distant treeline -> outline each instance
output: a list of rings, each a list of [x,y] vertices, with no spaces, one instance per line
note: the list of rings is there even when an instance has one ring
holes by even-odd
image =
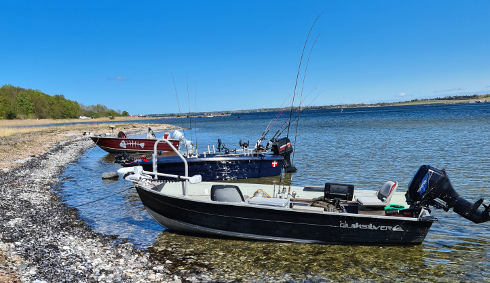
[[[489,94],[481,95],[476,94],[472,95],[465,95],[451,96],[439,97],[428,99],[418,99],[410,100],[413,102],[418,101],[437,100],[462,100],[479,99],[488,98],[489,96]]]
[[[57,95],[51,96],[38,90],[26,89],[6,84],[0,88],[0,119],[14,119],[18,118],[25,119],[44,119],[48,118],[55,119],[60,119],[77,118],[80,116],[95,117],[97,118],[107,116],[128,116],[128,112],[124,111],[108,109],[106,106],[99,104],[86,106],[72,100],[67,99],[62,95]]]
[[[397,102],[385,102],[369,104],[364,103],[352,104],[329,105],[321,106],[302,106],[302,109],[307,109],[311,110],[318,109],[330,109],[351,108],[374,107],[381,107],[392,106],[409,103],[413,103],[416,104],[420,102],[439,101],[450,101],[454,100],[459,101],[463,101],[467,100],[468,102],[472,100],[480,101],[484,102],[490,100],[490,94],[486,94],[482,95],[475,94],[473,95],[465,95],[451,96],[431,98],[421,99],[414,99],[409,101]],[[281,111],[281,108],[260,108],[262,109],[239,110],[228,111],[234,113],[245,113],[262,112]],[[288,112],[290,108],[289,106],[285,108]]]

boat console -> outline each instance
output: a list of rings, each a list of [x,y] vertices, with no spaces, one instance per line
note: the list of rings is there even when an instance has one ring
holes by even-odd
[[[354,193],[354,185],[335,183],[325,183],[324,195],[325,199],[334,199],[348,201],[352,201]]]

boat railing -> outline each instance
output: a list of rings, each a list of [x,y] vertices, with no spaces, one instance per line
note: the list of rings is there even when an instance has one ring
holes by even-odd
[[[117,172],[122,175],[126,175],[128,173],[133,173],[125,178],[125,179],[138,182],[142,180],[150,180],[154,179],[149,175],[174,178],[180,181],[184,180],[188,180],[190,184],[194,184],[201,183],[202,179],[201,175],[195,175],[191,177],[179,176],[179,175],[163,173],[147,171],[143,170],[143,166],[135,166],[131,167],[124,167],[118,170]]]
[[[184,196],[187,196],[188,190],[189,177],[188,174],[188,164],[186,160],[182,154],[175,148],[169,140],[165,139],[159,139],[155,142],[154,147],[154,151],[152,155],[152,163],[154,179],[157,179],[158,174],[157,165],[157,145],[161,142],[166,142],[169,146],[180,158],[184,163],[185,171],[184,170],[185,176],[184,174],[185,179],[183,188],[183,192]]]
[[[247,148],[244,148],[240,149],[236,149],[228,151],[231,152],[228,154],[235,154],[252,155],[262,153],[255,150],[256,149]],[[212,149],[211,151],[209,144],[208,146],[208,150],[202,153],[205,155],[208,154],[212,154],[221,153],[225,154],[224,152],[220,152],[220,151],[217,152],[214,145],[212,145]],[[232,152],[234,153],[231,153]]]

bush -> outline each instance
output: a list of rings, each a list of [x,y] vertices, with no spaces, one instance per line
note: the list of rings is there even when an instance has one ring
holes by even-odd
[[[10,120],[15,119],[16,119],[16,113],[11,110],[10,110],[6,112],[6,118]]]

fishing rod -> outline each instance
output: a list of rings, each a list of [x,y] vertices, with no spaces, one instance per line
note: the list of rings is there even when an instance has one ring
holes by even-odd
[[[287,107],[284,107],[277,117],[274,121],[274,122],[262,135],[257,142],[257,143],[255,147],[256,149],[262,141],[266,139],[265,138],[268,133],[272,128],[275,123],[281,115],[286,108]],[[287,119],[278,130],[274,136],[271,140],[275,138],[277,134],[284,126],[288,121]],[[305,98],[304,100],[306,100],[306,99],[311,92],[317,88],[315,86]],[[267,145],[266,147],[268,147]]]
[[[300,95],[300,102],[298,107],[301,107],[301,105],[304,100],[302,98],[303,94],[304,84],[308,67],[309,62],[313,48],[317,40],[320,35],[321,34],[318,34],[310,49],[310,50],[307,61],[305,68],[304,73],[302,84],[302,87]]]
[[[301,109],[296,108],[298,109],[294,112],[301,112],[311,105],[321,94],[325,90],[322,90],[305,108]],[[271,139],[274,139],[281,135],[287,128],[288,127],[281,127]],[[293,120],[293,123],[297,118],[298,120],[298,115],[296,115]],[[287,121],[284,122],[283,126],[285,125]],[[281,130],[282,128],[282,132]]]
[[[292,100],[290,113],[288,127],[287,126],[288,132],[286,138],[290,137],[289,136],[289,132],[294,106],[294,101],[296,94],[297,85],[303,57],[307,42],[313,28],[315,24],[321,15],[322,15],[323,11],[317,16],[317,17],[311,26],[305,41],[301,55],[296,78],[295,83],[293,94],[293,98]],[[289,185],[288,193],[289,193],[291,189],[291,185]],[[280,177],[280,184],[282,181],[282,174]],[[291,175],[291,184],[292,182],[292,173]],[[291,165],[292,167],[292,162]]]
[[[296,148],[297,134],[298,133],[299,119],[301,112],[301,103],[303,102],[301,98],[303,93],[304,83],[307,71],[310,58],[312,52],[316,42],[320,34],[318,34],[310,49],[310,50],[305,68],[302,85],[301,95],[300,98],[300,102],[298,107],[299,109],[297,117],[296,125],[295,136],[293,146],[293,148]],[[293,155],[291,161],[291,165],[292,167],[294,163],[295,151],[293,151]],[[291,182],[292,184],[292,179],[293,177],[291,173],[291,175]]]
[[[289,95],[288,95],[281,105],[280,107],[284,107],[277,117],[276,117],[275,121],[273,117],[273,119],[271,119],[271,120],[266,128],[263,133],[264,134],[271,126],[272,128],[271,124],[273,121],[274,120],[274,123],[279,118],[282,113],[286,108],[286,105],[285,107],[284,105],[291,94]],[[288,103],[289,105],[289,102]]]
[[[265,137],[272,128],[283,112],[287,107],[285,106],[278,115],[275,119],[271,119],[271,120],[259,139],[258,140],[255,147],[256,149],[262,141],[265,140]],[[316,88],[315,86],[308,94],[305,98],[304,101]],[[283,128],[287,120],[283,123],[283,124],[278,131],[282,128]],[[288,96],[281,106],[282,107],[286,101],[289,96]],[[272,122],[272,126],[271,124]]]
[[[176,86],[173,74],[172,75],[173,83],[175,92],[178,105],[179,114],[179,118],[181,115],[180,106],[178,97],[177,93]],[[182,126],[182,130],[185,136],[183,121],[183,120],[181,120]]]
[[[305,41],[301,55],[297,73],[297,76],[295,81],[295,85],[293,93],[293,97],[291,107],[289,122],[288,128],[287,139],[289,136],[289,128],[293,111],[294,105],[294,101],[296,94],[297,84],[301,68],[302,61],[307,42],[313,28],[319,17],[322,15],[323,11],[317,16],[317,17],[311,26]]]
[[[286,106],[285,106],[278,115],[274,120],[274,118],[272,119],[271,120],[262,134],[258,140],[255,146],[255,150],[265,138],[265,137],[278,119],[286,108]],[[281,106],[282,107],[290,95],[288,95],[288,97],[284,101]],[[271,124],[272,122],[272,126]]]
[[[188,106],[189,110],[188,114],[190,126],[190,130],[191,140],[191,142],[193,138],[192,137],[192,124],[190,103],[189,93],[188,84],[187,75],[186,78],[186,83],[188,98]]]
[[[265,139],[265,137],[272,128],[282,114],[283,112],[287,107],[288,106],[282,106],[284,105],[291,94],[286,97],[286,98],[283,102],[280,107],[283,107],[283,108],[276,118],[271,119],[271,120],[264,131],[261,136],[258,140],[256,145],[255,148],[257,148],[260,143]],[[315,86],[308,94],[305,98],[314,90],[317,88]],[[281,128],[285,125],[283,123],[283,125]],[[291,101],[291,100],[292,99],[288,100]],[[286,103],[289,104],[289,103],[290,102]]]
[[[284,128],[285,124],[289,121],[287,120],[284,121],[284,122],[278,130],[274,136],[275,137],[276,137],[278,132],[283,128]],[[315,90],[316,90],[316,87],[314,87],[305,97],[303,100],[303,101],[306,100],[307,97]],[[296,113],[298,110],[297,106],[294,110]]]
[[[287,107],[284,107],[275,119],[273,117],[270,121],[266,128],[263,132],[259,140],[263,140],[263,139],[267,133],[272,127],[285,109]],[[282,108],[286,101],[286,99],[281,106]]]
[[[198,144],[197,137],[197,119],[195,119],[194,122],[194,128],[196,139],[195,137],[196,142],[195,146],[196,150],[196,155],[197,153],[197,148]],[[197,113],[197,93],[196,95],[197,91],[197,82],[195,82],[195,113]]]

